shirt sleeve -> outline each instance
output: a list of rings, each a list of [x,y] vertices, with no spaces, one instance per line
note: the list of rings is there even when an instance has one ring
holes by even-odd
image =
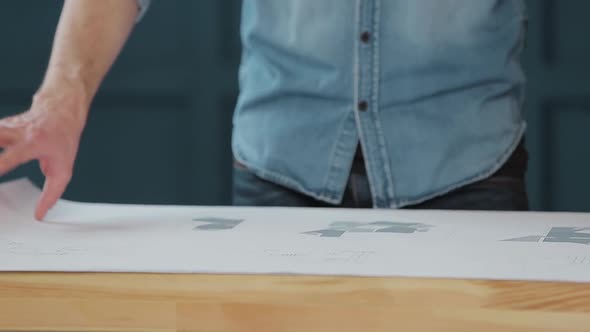
[[[136,20],[136,22],[139,22],[143,17],[147,11],[150,5],[151,0],[136,0],[139,10]]]

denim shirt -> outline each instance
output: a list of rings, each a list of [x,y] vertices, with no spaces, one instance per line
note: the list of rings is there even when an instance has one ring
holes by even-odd
[[[526,11],[524,0],[243,0],[241,29],[242,55],[239,76],[240,93],[234,114],[232,147],[235,158],[261,177],[329,203],[339,203],[342,198],[357,145],[361,144],[375,208],[396,208],[426,200],[490,175],[502,166],[523,136],[526,126],[522,110],[524,77],[519,58],[525,35]]]

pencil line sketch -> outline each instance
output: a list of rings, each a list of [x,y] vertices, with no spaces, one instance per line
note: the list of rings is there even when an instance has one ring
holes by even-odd
[[[525,242],[546,242],[569,243],[581,244],[586,245],[590,245],[590,231],[589,233],[590,227],[553,227],[544,235],[533,235],[515,238],[506,239],[502,241]]]
[[[206,230],[211,231],[226,230],[230,230],[234,228],[244,221],[243,219],[235,219],[212,217],[208,217],[204,218],[194,218],[193,221],[197,222],[198,225],[193,228],[195,230]]]
[[[340,237],[346,233],[399,233],[410,234],[420,232],[428,232],[433,226],[421,223],[389,222],[391,221],[361,222],[339,221],[331,223],[327,228],[301,233],[303,234],[314,235],[322,237]]]
[[[51,248],[35,247],[27,244],[23,242],[13,241],[8,241],[7,245],[8,249],[8,252],[14,255],[37,256],[62,256],[83,253],[84,249],[74,246],[64,246],[55,248]]]
[[[323,259],[327,263],[365,263],[369,257],[376,254],[376,251],[366,250],[336,250],[328,253],[328,255]]]
[[[332,263],[336,264],[340,263],[349,264],[359,264],[366,263],[370,257],[376,254],[376,252],[371,250],[340,250],[336,249],[330,250],[311,250],[303,251],[299,250],[277,249],[265,249],[264,252],[265,256],[276,258],[283,260],[296,260],[300,262]]]

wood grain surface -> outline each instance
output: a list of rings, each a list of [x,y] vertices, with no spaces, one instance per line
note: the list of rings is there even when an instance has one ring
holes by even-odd
[[[476,331],[480,332],[493,331],[590,331],[590,284],[568,283],[456,280],[391,278],[284,276],[85,273],[0,273],[0,331],[262,331]]]

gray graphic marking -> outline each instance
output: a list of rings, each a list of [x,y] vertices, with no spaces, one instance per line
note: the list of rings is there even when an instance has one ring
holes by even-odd
[[[545,237],[541,236],[526,236],[524,237],[514,238],[505,240],[503,241],[507,241],[524,242],[538,242]]]
[[[427,232],[432,226],[427,224],[419,223],[390,222],[388,221],[366,222],[358,222],[341,221],[337,222],[333,222],[328,228],[306,232],[302,234],[314,235],[322,237],[341,237],[345,232],[354,233],[404,233],[406,234],[420,232]]]
[[[234,228],[242,222],[243,222],[243,219],[232,219],[222,218],[211,217],[207,218],[196,218],[192,220],[201,223],[195,227],[194,226],[194,230],[229,230]]]
[[[583,244],[590,245],[590,233],[581,232],[585,230],[590,230],[590,227],[583,228],[567,227],[553,227],[546,237],[544,242],[565,242]]]
[[[570,243],[582,244],[586,245],[590,245],[590,232],[583,232],[586,231],[590,231],[590,227],[580,228],[582,227],[552,227],[550,231],[545,235],[537,235],[514,238],[504,240],[504,241],[527,242],[547,242]]]

